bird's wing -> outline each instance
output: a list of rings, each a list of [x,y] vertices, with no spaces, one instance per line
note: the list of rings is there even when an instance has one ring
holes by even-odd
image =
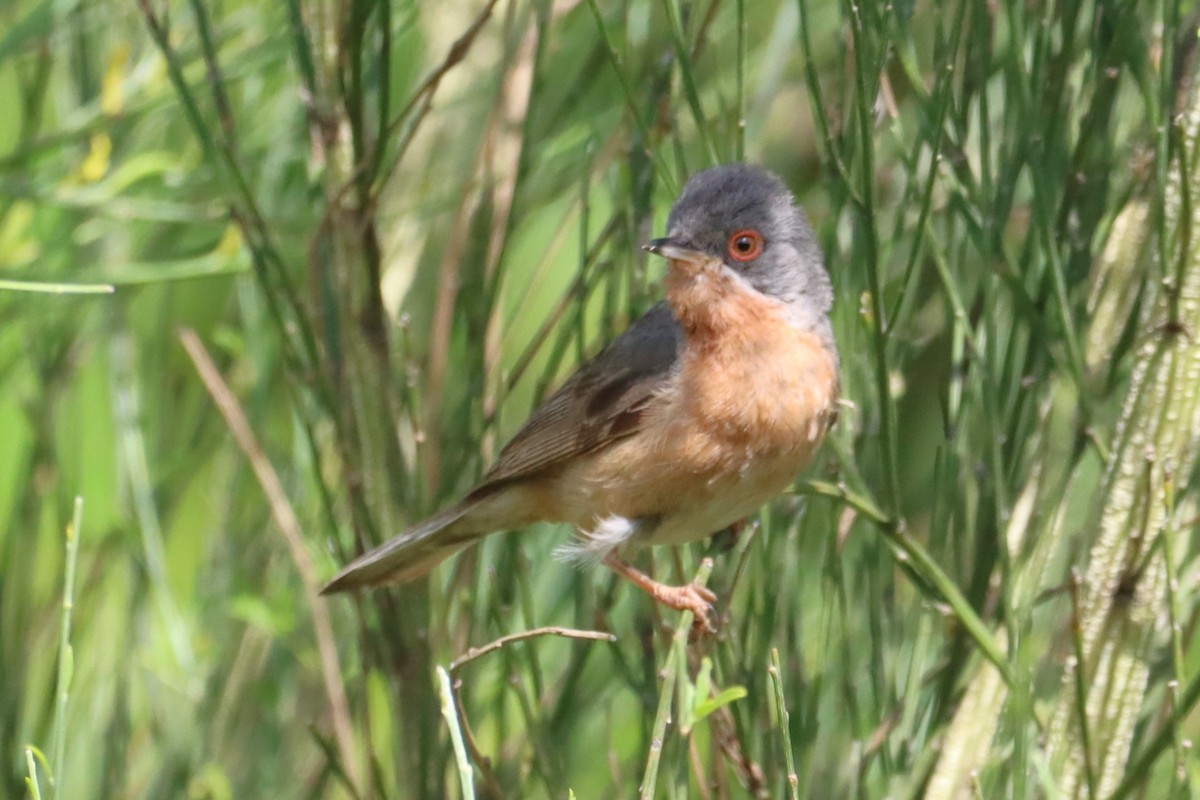
[[[683,346],[684,334],[668,305],[659,302],[594,358],[587,362],[553,395],[536,410],[524,426],[503,449],[498,459],[475,492],[484,492],[500,484],[528,477],[575,457],[596,450],[634,433],[641,428],[647,408],[660,388],[671,378]]]

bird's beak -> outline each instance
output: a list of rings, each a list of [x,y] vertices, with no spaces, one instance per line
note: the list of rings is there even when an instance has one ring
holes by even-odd
[[[673,261],[680,261],[692,264],[697,264],[709,260],[710,256],[694,248],[677,238],[665,237],[652,240],[643,246],[644,250],[663,257]]]

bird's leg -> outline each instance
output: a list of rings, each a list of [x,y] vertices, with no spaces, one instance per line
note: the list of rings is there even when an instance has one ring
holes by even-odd
[[[746,520],[742,519],[734,522],[725,528],[715,533],[711,539],[712,552],[721,553],[727,553],[735,548],[748,525]]]
[[[691,611],[694,616],[694,628],[707,633],[715,633],[715,627],[710,618],[718,595],[708,589],[693,583],[677,586],[660,583],[620,558],[614,553],[609,553],[603,560],[604,564],[648,593],[655,601],[679,611]]]

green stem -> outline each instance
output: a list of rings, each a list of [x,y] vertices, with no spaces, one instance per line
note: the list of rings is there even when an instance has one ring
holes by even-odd
[[[799,781],[792,746],[789,726],[790,716],[786,707],[783,688],[779,653],[778,648],[772,648],[771,655],[771,663],[768,670],[773,689],[773,696],[779,721],[779,725],[783,741],[785,763],[787,768],[787,780],[790,799],[799,800]]]
[[[73,651],[70,641],[79,535],[82,523],[83,507],[83,497],[76,496],[74,503],[74,511],[72,521],[66,532],[65,578],[62,605],[62,619],[59,642],[59,656],[56,686],[56,701],[52,755],[53,770],[50,776],[50,784],[54,789],[56,797],[60,795],[60,781],[65,772],[65,742],[67,726],[66,712],[73,672]]]
[[[475,794],[472,766],[468,756],[455,702],[453,689],[448,671],[443,666],[437,666],[436,671],[438,682],[438,692],[441,702],[441,710],[450,732],[462,793],[463,800],[474,800]]]
[[[653,725],[649,753],[639,796],[640,800],[654,800],[658,771],[673,699],[678,671],[686,668],[685,648],[695,615],[686,609],[681,614],[662,673],[664,682],[660,691],[657,711]],[[695,586],[705,586],[713,568],[713,559],[704,558],[692,582]]]

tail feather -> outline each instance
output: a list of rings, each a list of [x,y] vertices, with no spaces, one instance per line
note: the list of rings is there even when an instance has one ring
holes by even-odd
[[[345,567],[322,588],[321,595],[327,595],[387,583],[408,581],[423,575],[447,558],[485,534],[468,525],[468,516],[475,504],[467,500],[431,517],[358,557]]]

